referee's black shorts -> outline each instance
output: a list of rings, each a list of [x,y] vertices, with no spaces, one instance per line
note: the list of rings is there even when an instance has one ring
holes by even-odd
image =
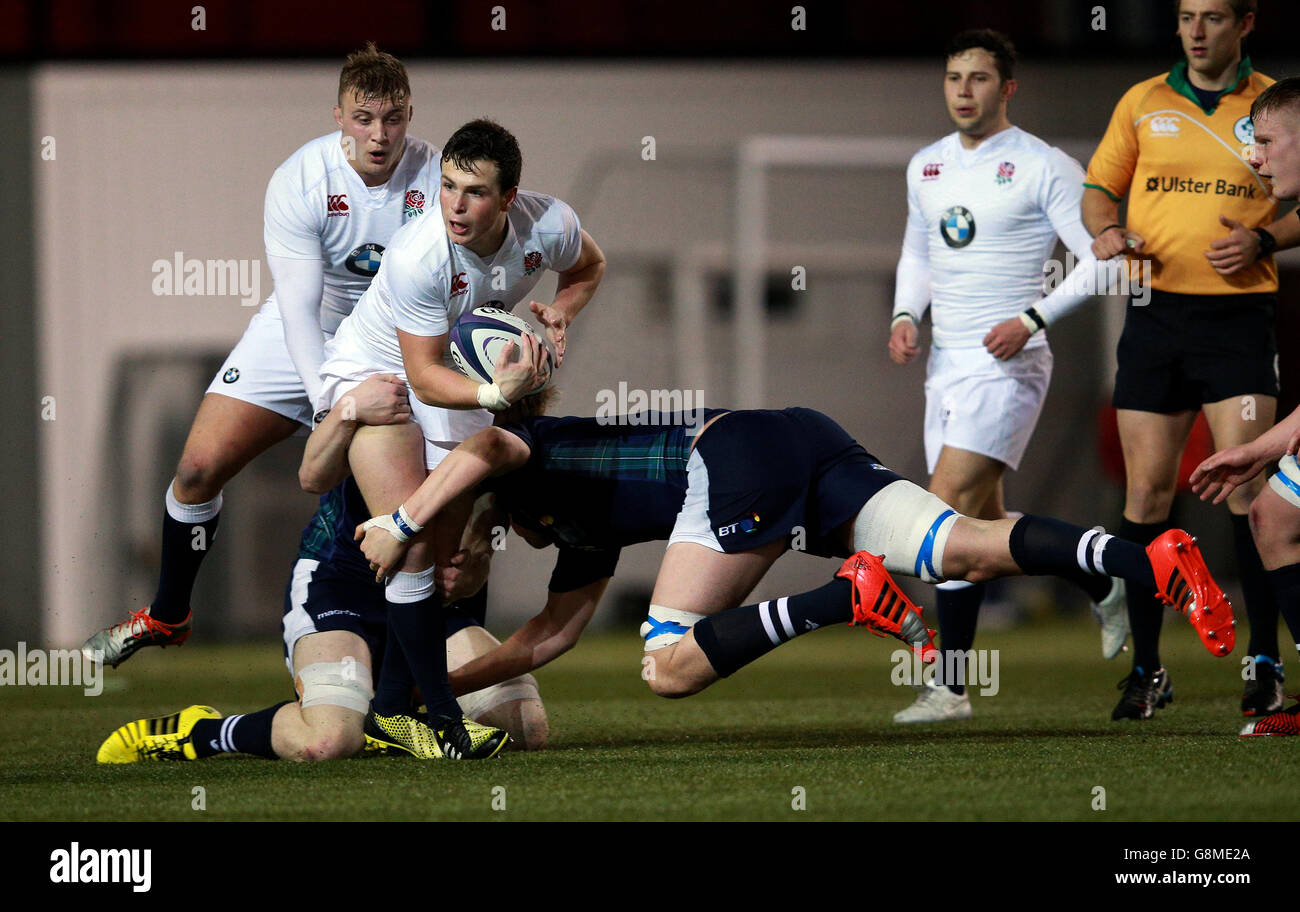
[[[1226,295],[1184,295],[1153,290],[1146,306],[1129,303],[1117,353],[1118,367],[1113,398],[1114,408],[1169,414],[1200,409],[1202,405],[1248,394],[1277,396],[1279,388],[1276,361],[1275,316],[1276,294],[1266,293]]]

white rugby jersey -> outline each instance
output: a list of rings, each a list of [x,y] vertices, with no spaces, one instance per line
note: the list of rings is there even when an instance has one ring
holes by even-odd
[[[267,189],[264,214],[264,239],[268,256],[324,261],[324,285],[320,316],[321,327],[328,338],[352,310],[378,271],[383,253],[398,229],[429,210],[438,221],[437,200],[441,177],[440,150],[408,135],[405,149],[390,179],[382,186],[368,187],[349,163],[341,146],[341,130],[308,142],[287,159],[273,174]],[[263,308],[277,308],[273,293]]]
[[[520,190],[508,211],[506,240],[492,257],[485,259],[450,241],[436,199],[430,216],[403,227],[392,239],[377,276],[326,348],[326,358],[340,357],[375,369],[406,376],[396,330],[427,337],[445,335],[460,316],[480,306],[491,306],[510,311],[528,296],[547,270],[562,272],[572,268],[581,254],[581,228],[576,214],[566,203],[550,196]]]
[[[1022,312],[1042,297],[1045,263],[1059,236],[1077,257],[1089,257],[1092,238],[1082,224],[1080,208],[1085,173],[1077,161],[1032,135],[1014,126],[985,140],[974,150],[964,149],[956,131],[914,155],[907,169],[908,215],[893,313],[910,313],[919,320],[928,304],[932,305],[933,343],[943,348],[980,346],[991,327]],[[1026,345],[1045,345],[1046,335],[1036,332]],[[929,282],[914,280],[927,269]]]

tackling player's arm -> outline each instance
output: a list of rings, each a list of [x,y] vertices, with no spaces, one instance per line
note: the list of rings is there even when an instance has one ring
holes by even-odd
[[[344,480],[350,472],[346,453],[358,426],[365,425],[405,424],[411,417],[406,385],[393,374],[378,374],[367,378],[326,413],[317,413],[318,422],[307,441],[299,471],[300,486],[308,493],[325,494]]]
[[[390,516],[376,517],[357,527],[354,538],[362,542],[361,548],[380,580],[400,564],[412,536],[417,533],[454,499],[472,490],[488,478],[514,470],[524,465],[531,454],[530,446],[517,435],[496,427],[489,427],[473,435],[456,447],[426,478],[419,488]]]
[[[578,259],[571,268],[559,274],[556,297],[549,306],[536,301],[529,301],[529,307],[546,329],[555,350],[557,368],[562,362],[565,348],[567,328],[592,298],[604,274],[606,263],[603,253],[586,231],[581,230],[581,247]]]
[[[458,696],[516,677],[541,667],[572,648],[592,616],[610,580],[606,577],[568,592],[549,592],[546,604],[542,611],[496,648],[450,673],[449,680],[453,693]]]
[[[1204,500],[1212,498],[1214,503],[1222,503],[1234,489],[1247,482],[1284,455],[1290,453],[1295,454],[1300,446],[1300,407],[1268,431],[1252,441],[1220,451],[1203,461],[1190,475],[1192,489]]]

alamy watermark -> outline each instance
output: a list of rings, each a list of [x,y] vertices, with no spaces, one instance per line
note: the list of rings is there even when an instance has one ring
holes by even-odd
[[[102,653],[96,651],[95,659],[88,658],[79,650],[58,650],[28,649],[26,643],[19,641],[16,650],[0,649],[0,686],[80,686],[86,696],[99,696],[102,692]]]
[[[1130,297],[1134,306],[1145,306],[1151,299],[1152,262],[1149,258],[1129,259],[1120,257],[1093,261],[1090,268],[1077,269],[1078,259],[1068,250],[1063,260],[1049,259],[1044,263],[1044,292],[1049,294],[1065,284],[1068,293],[1088,295],[1121,295]]]
[[[595,414],[598,424],[605,425],[648,426],[683,426],[697,429],[705,423],[704,391],[699,389],[646,389],[629,387],[626,381],[620,381],[617,389],[601,389],[596,394],[597,407]]]
[[[948,650],[939,652],[939,658],[929,664],[923,663],[919,654],[912,650],[899,648],[891,653],[892,667],[890,681],[897,686],[941,686],[945,685],[980,686],[980,696],[994,696],[1000,691],[1000,655],[997,649]]]
[[[208,259],[186,258],[182,251],[175,251],[171,260],[157,258],[150,267],[154,277],[150,288],[155,296],[218,296],[239,295],[242,307],[256,306],[261,300],[260,288],[261,272],[261,260],[235,259]]]

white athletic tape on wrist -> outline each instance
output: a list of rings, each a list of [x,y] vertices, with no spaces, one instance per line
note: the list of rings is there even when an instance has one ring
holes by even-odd
[[[1268,484],[1273,491],[1293,506],[1300,507],[1300,466],[1297,462],[1296,456],[1292,454],[1285,454],[1279,461],[1278,471],[1269,478]]]
[[[510,403],[503,395],[497,383],[482,383],[477,390],[477,398],[480,406],[494,412],[500,412],[510,407]]]
[[[363,531],[378,527],[388,532],[399,542],[406,542],[421,531],[424,527],[414,521],[407,512],[403,504],[394,513],[380,516],[373,517],[362,524]]]
[[[647,621],[641,625],[640,634],[645,641],[644,651],[649,652],[674,644],[681,640],[692,627],[707,616],[652,604],[649,609]]]
[[[867,502],[854,520],[853,533],[854,549],[884,555],[885,568],[891,572],[917,577],[928,583],[943,581],[943,557],[948,537],[959,516],[938,497],[909,481],[900,480],[887,485]]]
[[[297,674],[295,683],[300,695],[301,707],[306,708],[319,705],[339,706],[364,714],[368,711],[373,694],[370,669],[365,665],[355,661],[328,663],[324,662],[308,665]]]
[[[917,324],[917,319],[911,314],[906,312],[895,315],[891,321],[890,328],[891,333],[901,321],[905,320],[915,325]]]
[[[368,530],[372,528],[380,528],[387,532],[400,542],[404,542],[408,541],[410,536],[406,535],[397,525],[392,514],[387,514],[373,517],[362,524],[363,530]]]
[[[1039,328],[1030,315],[1026,312],[1021,312],[1018,316],[1021,322],[1031,335],[1037,332]]]
[[[533,675],[527,673],[520,676],[456,698],[463,713],[472,720],[478,721],[487,713],[507,703],[527,699],[541,699],[536,679]]]

